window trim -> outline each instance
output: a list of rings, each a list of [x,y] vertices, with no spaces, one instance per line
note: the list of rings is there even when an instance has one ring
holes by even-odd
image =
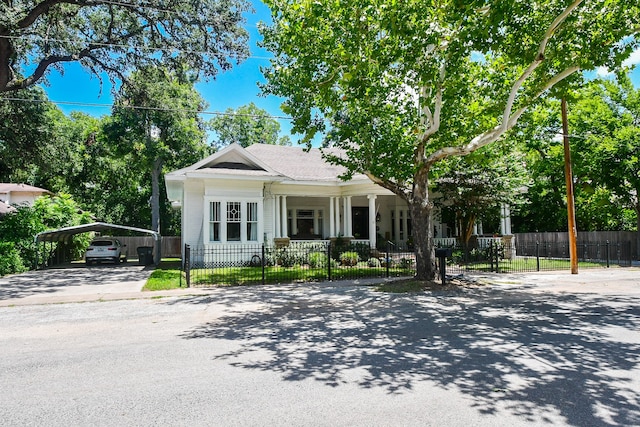
[[[204,229],[208,231],[203,237],[204,243],[210,245],[233,244],[244,244],[246,243],[255,244],[259,243],[264,231],[264,204],[262,198],[254,197],[241,198],[233,197],[205,197],[204,210]],[[228,203],[240,203],[240,239],[229,241],[227,237],[227,227],[230,222],[227,221],[227,215]],[[219,215],[220,233],[220,241],[210,240],[211,235],[210,226],[214,223],[210,220],[212,203],[219,203],[220,209]],[[256,221],[249,222],[248,217],[249,203],[256,203]],[[248,223],[257,224],[256,240],[249,240],[248,231]]]

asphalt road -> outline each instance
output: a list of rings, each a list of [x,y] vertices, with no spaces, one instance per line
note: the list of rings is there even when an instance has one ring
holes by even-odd
[[[328,284],[249,287],[209,290],[203,295],[54,304],[0,306],[0,419],[4,426],[46,425],[149,426],[155,425],[250,426],[509,426],[554,425],[589,426],[640,425],[640,285],[631,270],[625,270],[626,278],[603,292],[591,293],[585,288],[546,289],[554,276],[522,282],[503,276],[500,283],[466,290],[406,295],[380,294],[369,287]]]

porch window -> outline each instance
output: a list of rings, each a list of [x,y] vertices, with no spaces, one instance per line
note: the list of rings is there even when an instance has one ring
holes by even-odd
[[[395,216],[395,210],[391,210],[391,240],[394,241],[396,240],[396,235]]]
[[[221,240],[220,231],[220,220],[221,222],[220,213],[220,202],[210,202],[209,229],[209,240],[218,242]]]
[[[247,241],[257,241],[258,227],[258,204],[254,202],[249,202],[251,203],[247,203]]]
[[[227,202],[227,241],[241,241],[241,202]]]

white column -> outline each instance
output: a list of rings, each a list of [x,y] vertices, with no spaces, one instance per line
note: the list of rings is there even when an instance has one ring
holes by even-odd
[[[478,221],[478,229],[479,235],[483,235],[484,234],[483,229],[483,225],[482,221]]]
[[[352,237],[353,237],[352,226],[352,196],[347,196],[346,200],[347,208],[346,210],[347,214],[347,218],[346,222],[347,226],[347,236]]]
[[[474,221],[472,234],[474,235],[478,235],[478,224],[479,223],[475,222]]]
[[[370,247],[375,248],[376,246],[376,216],[375,201],[377,196],[373,195],[368,195],[369,215],[369,235]]]
[[[349,236],[348,216],[347,211],[347,197],[343,195],[343,208],[342,225],[342,229],[344,232],[344,236]]]
[[[505,205],[504,202],[501,206],[501,218],[500,227],[500,231],[502,235],[506,235],[507,234],[506,230],[505,211]]]
[[[274,196],[274,210],[275,232],[275,236],[276,238],[280,238],[282,237],[281,233],[281,229],[280,208],[281,210],[280,201],[280,196],[275,195],[277,196]]]
[[[288,237],[287,224],[288,217],[287,208],[287,196],[283,194],[282,199],[282,212],[281,216],[282,222],[282,237],[284,238]]]
[[[329,237],[336,237],[335,231],[334,212],[334,197],[330,197],[329,210]]]
[[[335,215],[335,226],[336,236],[340,236],[341,232],[340,221],[340,199],[339,197],[335,197],[335,211],[334,209]]]
[[[298,233],[297,226],[297,214],[295,209],[292,209],[292,228],[290,231],[292,235],[296,235]]]
[[[511,224],[510,209],[510,205],[506,204],[505,205],[505,216],[506,230],[506,234],[508,235],[512,235]]]

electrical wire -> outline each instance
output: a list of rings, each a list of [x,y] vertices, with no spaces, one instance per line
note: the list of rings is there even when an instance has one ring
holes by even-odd
[[[190,51],[176,48],[150,47],[139,45],[127,45],[115,43],[109,43],[86,41],[90,45],[104,47],[129,48],[133,48],[141,50],[156,51],[160,51],[170,53],[199,54],[205,54],[208,52],[194,50]],[[243,59],[270,60],[274,57],[267,57],[251,55],[242,58]],[[12,36],[0,35],[0,38],[19,40],[26,40],[28,36]],[[46,38],[46,41],[50,41],[62,43],[72,42],[70,40],[50,38]],[[240,57],[230,56],[231,59],[241,59]]]
[[[285,116],[258,114],[248,114],[214,111],[202,111],[176,108],[154,107],[127,105],[118,105],[119,108],[125,108],[137,110],[156,111],[179,112],[183,112],[199,114],[203,115],[244,117],[259,118],[268,118],[278,120],[284,120],[291,121],[293,118]],[[108,104],[90,103],[67,101],[40,100],[35,99],[0,96],[0,101],[2,100],[22,102],[43,103],[49,103],[57,105],[67,105],[87,107],[109,108],[113,108],[116,104]]]

